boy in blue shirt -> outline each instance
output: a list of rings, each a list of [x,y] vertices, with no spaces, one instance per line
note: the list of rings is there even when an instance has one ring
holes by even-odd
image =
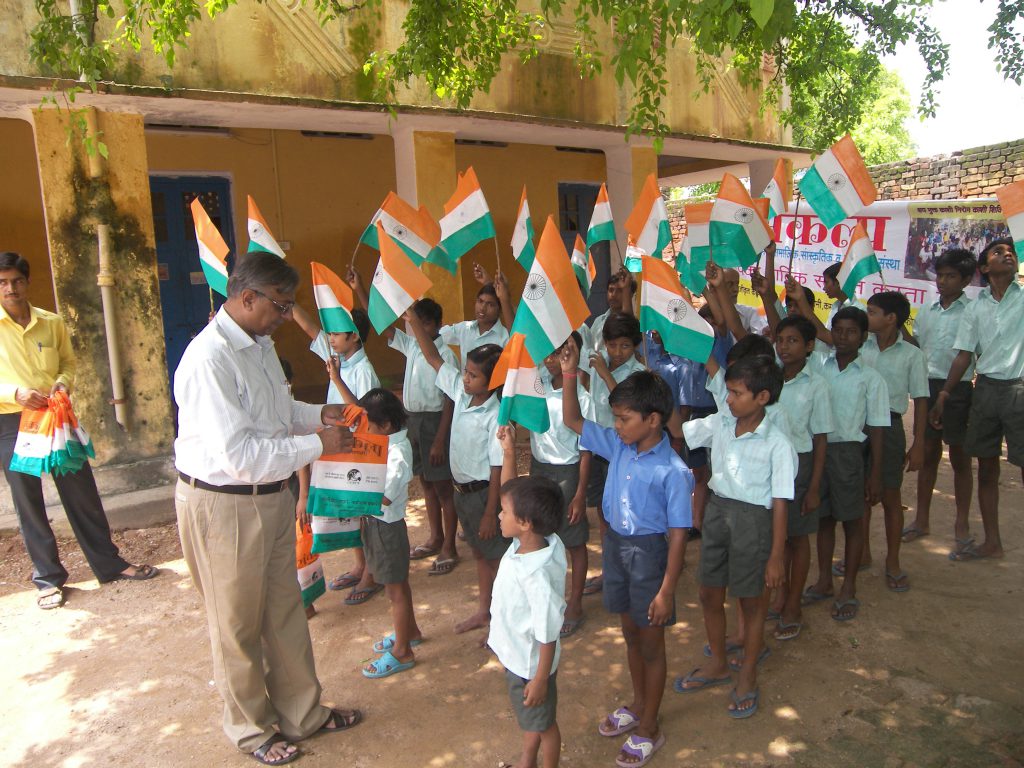
[[[770,356],[745,356],[730,366],[726,373],[728,413],[721,412],[683,425],[684,437],[689,445],[711,447],[712,476],[709,485],[711,491],[702,531],[700,573],[700,596],[712,659],[676,681],[675,690],[686,694],[731,681],[726,650],[725,590],[738,598],[746,627],[743,656],[736,687],[731,691],[728,715],[739,720],[755,715],[759,706],[756,665],[761,653],[770,590],[783,584],[788,503],[794,496],[797,456],[787,437],[766,416],[765,407],[777,401],[783,386],[783,373]]]
[[[617,385],[608,399],[615,427],[603,427],[582,417],[575,387],[563,385],[563,422],[581,437],[580,448],[591,451],[609,462],[602,507],[607,529],[603,537],[604,605],[609,612],[619,613],[633,688],[633,701],[609,714],[599,727],[601,735],[612,737],[634,730],[619,752],[618,765],[645,765],[665,742],[657,720],[666,679],[665,627],[675,623],[675,589],[682,567],[686,530],[691,524],[692,474],[671,446],[665,427],[673,411],[673,399],[667,383],[654,373],[639,370]],[[564,345],[560,363],[566,385],[578,376],[579,352],[574,342]]]

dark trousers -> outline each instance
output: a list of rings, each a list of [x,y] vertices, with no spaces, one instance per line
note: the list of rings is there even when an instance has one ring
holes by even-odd
[[[0,415],[0,459],[12,496],[26,548],[33,565],[33,581],[38,588],[63,587],[69,575],[60,562],[56,539],[47,518],[40,477],[9,470],[20,422],[20,413]],[[113,544],[108,523],[89,464],[87,462],[79,472],[54,476],[54,481],[72,529],[92,570],[100,582],[110,581],[131,565],[119,556],[117,547]]]

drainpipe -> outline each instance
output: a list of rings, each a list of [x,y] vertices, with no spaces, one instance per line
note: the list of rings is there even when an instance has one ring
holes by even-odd
[[[106,337],[112,395],[110,402],[114,407],[115,419],[122,429],[127,430],[128,425],[126,404],[119,345],[119,335],[116,320],[116,301],[114,293],[114,274],[111,267],[110,224],[97,222],[96,227],[97,231],[99,262],[98,266],[97,283],[100,289]],[[96,151],[87,154],[88,172],[90,179],[97,180],[103,176],[105,170],[103,157]],[[87,133],[94,148],[98,140],[96,109],[90,107],[85,110]]]

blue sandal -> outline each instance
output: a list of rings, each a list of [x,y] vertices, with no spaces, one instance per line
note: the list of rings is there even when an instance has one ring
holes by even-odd
[[[372,679],[376,679],[386,677],[412,668],[415,664],[415,660],[407,662],[400,662],[389,650],[381,656],[367,665],[367,666],[373,669],[363,668],[362,672],[365,677]]]
[[[385,635],[381,640],[374,643],[373,648],[373,652],[380,654],[391,651],[394,647],[395,641],[395,633],[392,632]],[[421,645],[423,641],[422,638],[411,640],[409,644],[411,648]]]
[[[734,707],[727,709],[728,715],[734,719],[745,719],[751,717],[758,711],[759,705],[759,688],[742,696],[738,695],[735,688],[730,691],[730,698]],[[753,705],[745,709],[740,709],[741,706],[751,701]]]

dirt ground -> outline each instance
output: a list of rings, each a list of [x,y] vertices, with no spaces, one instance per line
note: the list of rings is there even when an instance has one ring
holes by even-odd
[[[1024,530],[1020,472],[1004,464],[1001,502],[1005,560],[954,564],[947,559],[952,527],[951,475],[945,468],[940,475],[930,538],[903,547],[913,589],[901,596],[887,591],[879,564],[862,575],[860,617],[847,625],[831,621],[823,604],[806,609],[804,633],[794,642],[775,643],[761,673],[762,711],[749,721],[734,721],[726,716],[727,687],[684,697],[667,690],[661,716],[667,741],[654,766],[1018,766],[1024,764],[1024,656],[1020,640]],[[61,541],[73,588],[63,609],[46,613],[35,608],[29,563],[18,537],[0,540],[0,766],[242,766],[255,764],[229,744],[220,729],[221,703],[213,684],[205,618],[182,561],[175,526],[117,533],[116,540],[129,560],[157,564],[165,573],[152,582],[96,585],[74,541]],[[353,731],[306,741],[302,767],[384,768],[468,766],[492,768],[516,753],[519,741],[498,662],[478,645],[482,633],[454,636],[451,626],[474,605],[475,572],[467,558],[450,576],[426,577],[429,560],[413,563],[412,584],[418,619],[427,636],[413,670],[383,680],[369,681],[359,673],[373,641],[389,629],[388,606],[382,594],[361,606],[344,607],[337,592],[322,597],[310,628],[326,701],[363,709],[366,721]],[[559,713],[565,766],[612,766],[621,739],[602,739],[595,727],[603,715],[624,701],[629,689],[623,644],[614,618],[603,612],[599,598],[588,598],[586,626],[564,645],[559,677]],[[691,545],[677,594],[678,622],[668,633],[670,677],[698,666],[704,637],[693,574],[699,548]],[[412,503],[409,520],[413,542],[424,540],[422,506]],[[350,553],[324,555],[328,578],[347,568]],[[880,513],[872,531],[875,556],[884,553]],[[595,534],[591,536],[592,571],[600,560]],[[913,479],[904,485],[904,502],[913,505]],[[970,526],[980,533],[975,503]]]

